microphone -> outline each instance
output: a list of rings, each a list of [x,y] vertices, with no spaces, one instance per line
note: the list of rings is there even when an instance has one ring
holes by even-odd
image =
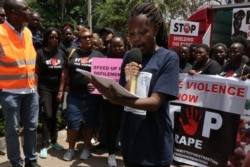
[[[143,63],[142,62],[142,54],[140,49],[136,48],[133,48],[129,51],[128,56],[129,62],[133,62],[133,61],[139,64]],[[131,79],[130,86],[130,91],[132,94],[136,94],[137,80],[137,76],[133,76],[129,79]]]

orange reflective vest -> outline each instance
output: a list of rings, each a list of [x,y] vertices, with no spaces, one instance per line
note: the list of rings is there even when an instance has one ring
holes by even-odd
[[[30,31],[26,26],[23,30],[22,37],[15,31],[6,23],[0,24],[0,89],[4,88],[7,89],[12,89],[28,87],[33,88],[35,85],[35,70],[36,56],[36,52],[33,46],[32,40],[32,36]]]

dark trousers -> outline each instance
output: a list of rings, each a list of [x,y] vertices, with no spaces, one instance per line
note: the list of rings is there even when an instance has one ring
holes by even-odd
[[[158,166],[154,166],[140,165],[128,163],[126,162],[127,163],[124,162],[125,167],[170,167],[170,165]]]
[[[100,121],[104,123],[101,125],[104,131],[104,135],[106,138],[106,142],[108,149],[109,154],[113,154],[115,153],[117,149],[116,150],[117,141],[117,137],[119,133],[120,128],[121,116],[123,110],[123,106],[117,105],[111,103],[107,100],[103,100],[102,103],[101,108],[100,119],[103,119]]]
[[[49,143],[56,143],[57,141],[57,115],[58,103],[56,100],[57,92],[53,91],[39,90],[39,93],[41,100],[42,105],[41,103],[40,109],[43,110],[39,112],[41,112],[42,119],[41,117],[42,127],[42,147],[48,147],[49,145]],[[51,139],[51,141],[49,142],[49,139]]]
[[[151,166],[141,165],[129,164],[130,165],[125,165],[125,167],[170,167],[170,165],[160,166]]]
[[[126,157],[123,156],[123,160],[125,167],[170,167],[170,164],[168,165],[159,166],[155,165],[151,166],[145,165],[141,165],[135,164],[128,162]]]

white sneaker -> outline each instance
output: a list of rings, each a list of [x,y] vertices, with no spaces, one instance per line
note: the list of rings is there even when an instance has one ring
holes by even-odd
[[[81,155],[80,154],[80,159],[85,160],[87,160],[89,158],[90,154],[90,150],[88,149],[83,149]]]
[[[117,165],[116,158],[115,160],[115,156],[116,155],[112,154],[108,156],[108,162],[107,160],[108,164],[108,167],[116,167]]]
[[[64,154],[63,158],[65,161],[69,161],[72,160],[72,157],[75,156],[74,150],[72,149],[68,149],[66,153]]]
[[[47,148],[44,148],[40,150],[40,154],[39,157],[45,159],[46,159],[48,155]]]

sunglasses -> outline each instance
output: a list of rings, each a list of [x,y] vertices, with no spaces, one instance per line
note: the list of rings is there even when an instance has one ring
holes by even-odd
[[[80,36],[80,39],[85,39],[85,41],[88,37],[89,39],[93,37],[93,35],[87,35],[85,36]]]
[[[3,14],[0,14],[1,17],[5,17],[7,15]]]
[[[49,40],[50,39],[58,40],[58,37],[53,36],[49,36]]]
[[[74,34],[70,33],[65,33],[64,35],[68,36],[72,36]]]

